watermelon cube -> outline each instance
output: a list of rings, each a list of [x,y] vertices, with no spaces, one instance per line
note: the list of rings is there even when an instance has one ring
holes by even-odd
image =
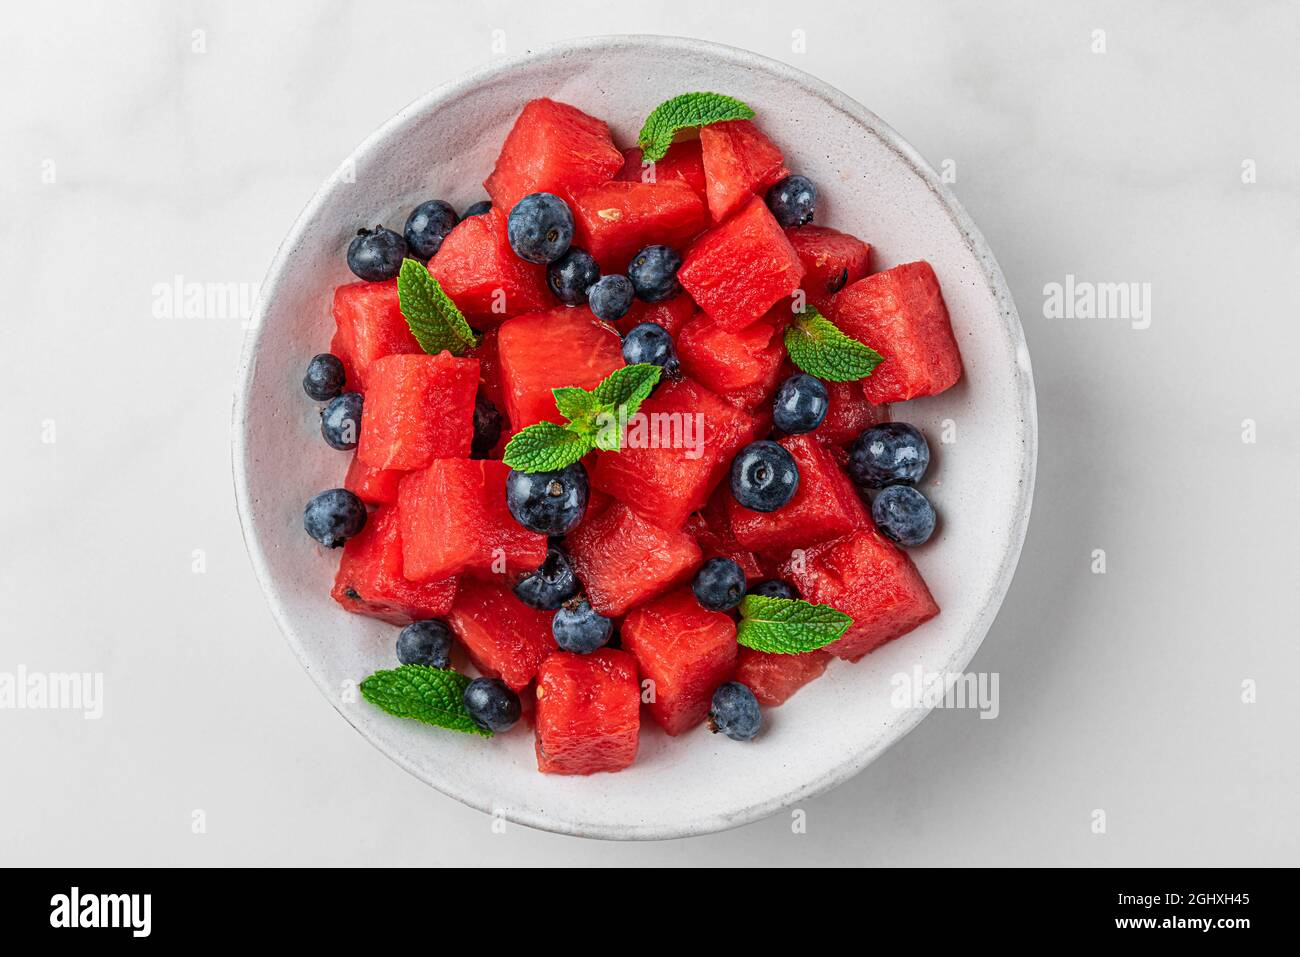
[[[528,262],[516,256],[509,244],[506,232],[507,213],[495,208],[489,212],[464,219],[448,234],[439,250],[429,262],[429,271],[474,327],[484,329],[500,323],[510,316],[533,312],[556,305],[546,283],[544,266]]]
[[[736,120],[702,127],[699,131],[709,210],[715,222],[721,222],[741,207],[756,194],[761,194],[788,174],[781,152],[750,120]]]
[[[735,453],[758,436],[759,421],[688,378],[663,384],[643,403],[628,428],[622,451],[599,455],[591,478],[592,486],[620,500],[644,519],[671,530],[681,529],[690,513],[701,508],[727,473]]]
[[[785,229],[785,233],[806,270],[802,285],[809,302],[824,314],[828,314],[832,295],[867,275],[871,246],[850,235],[826,227],[807,225]]]
[[[643,681],[648,681],[654,697],[647,703],[651,716],[669,735],[675,736],[700,724],[707,717],[712,696],[717,687],[731,678],[737,658],[736,626],[729,614],[703,609],[690,588],[682,588],[629,612],[620,629],[623,647],[635,657]]]
[[[373,469],[363,464],[360,459],[354,456],[349,466],[344,483],[344,487],[355,494],[367,505],[396,504],[400,479],[407,473],[394,469]]]
[[[765,569],[756,555],[739,544],[732,529],[727,502],[732,496],[729,483],[724,481],[716,489],[703,509],[689,516],[685,530],[695,538],[705,560],[716,557],[728,558],[740,565],[749,582],[765,577]]]
[[[736,331],[759,319],[780,300],[791,295],[798,287],[805,271],[802,263],[762,199],[755,196],[731,218],[698,238],[686,255],[678,273],[679,281],[699,306],[724,329]]]
[[[769,383],[775,384],[777,372],[785,356],[784,342],[776,326],[764,320],[753,323],[737,331],[729,331],[706,313],[700,313],[683,326],[677,338],[677,352],[684,372],[717,394],[724,396]]]
[[[660,527],[641,517],[620,502],[606,508],[600,515],[585,521],[566,537],[565,543],[592,607],[603,615],[617,617],[638,604],[690,579],[700,562],[701,552],[694,539],[684,531]]]
[[[373,617],[397,625],[444,616],[451,607],[458,586],[454,577],[419,583],[409,581],[403,574],[403,550],[399,509],[392,505],[382,507],[370,514],[362,531],[347,542],[343,550],[331,595],[339,604],[352,613]]]
[[[507,136],[492,173],[483,183],[495,207],[507,215],[520,198],[533,192],[551,192],[567,200],[572,190],[609,181],[623,169],[625,159],[612,142],[606,123],[570,105],[543,98],[527,102]]]
[[[558,648],[552,636],[551,625],[552,613],[536,610],[522,603],[503,582],[487,582],[467,578],[461,583],[447,619],[454,633],[466,649],[473,665],[486,676],[499,678],[516,691],[524,687],[533,679],[542,662]]]
[[[627,313],[613,324],[624,337],[635,326],[645,322],[653,322],[664,328],[670,335],[675,337],[679,331],[697,312],[694,302],[688,295],[681,293],[667,300],[656,303],[648,303],[635,298]]]
[[[603,648],[586,655],[558,652],[543,661],[537,675],[535,727],[538,768],[543,773],[583,775],[618,771],[633,764],[638,746],[640,692],[635,659],[625,651]]]
[[[560,423],[566,421],[557,409],[552,392],[553,388],[570,386],[591,389],[623,365],[621,338],[613,327],[595,318],[587,306],[577,308],[563,307],[513,318],[499,327],[498,350],[507,414],[514,429],[518,430],[542,420]]]
[[[435,459],[468,456],[473,435],[473,415],[479,380],[479,362],[475,359],[453,357],[448,351],[435,355],[392,355],[377,360],[370,365],[357,456],[369,468],[411,470],[425,468]]]
[[[706,178],[703,163],[700,139],[678,141],[671,145],[663,158],[650,164],[644,164],[642,149],[635,147],[623,150],[624,166],[617,178],[622,181],[661,183],[676,181],[684,182],[692,188],[703,201],[707,197]]]
[[[734,679],[748,687],[762,706],[779,706],[801,687],[820,676],[825,670],[832,656],[822,649],[800,654],[779,654],[760,652],[747,647],[740,647]]]
[[[598,262],[605,273],[624,272],[633,256],[646,245],[661,244],[680,249],[709,225],[708,214],[703,201],[686,183],[679,181],[656,183],[613,181],[574,192],[571,206],[575,222],[575,244],[589,252]]]
[[[870,524],[869,516],[853,484],[827,447],[807,433],[781,438],[780,443],[794,458],[799,468],[799,484],[794,495],[786,505],[768,514],[747,509],[730,496],[727,504],[734,534],[741,547],[770,555],[787,555],[793,550],[844,536],[858,528]]]
[[[435,459],[427,469],[409,473],[399,484],[399,509],[402,519],[404,574],[412,580],[438,579],[464,572],[487,580],[534,571],[546,558],[547,536],[529,531],[520,526],[507,507],[505,484],[510,468],[498,460]]]
[[[827,445],[843,445],[853,441],[867,428],[889,420],[889,406],[884,404],[878,405],[868,401],[862,393],[862,381],[847,382],[824,382],[828,395],[828,409],[822,424],[812,433],[815,438]]]
[[[333,296],[333,312],[336,328],[329,350],[341,359],[345,369],[346,387],[349,391],[365,392],[368,367],[375,360],[389,355],[411,353],[422,354],[423,350],[412,334],[400,310],[396,280],[378,283],[358,282],[338,286]]]
[[[881,645],[910,631],[939,613],[939,609],[919,573],[907,555],[871,526],[834,541],[816,545],[792,557],[782,568],[782,575],[795,585],[804,600],[833,606],[855,619],[848,632],[824,649],[839,658],[856,660]]]
[[[480,383],[482,393],[502,415],[506,415],[506,407],[504,387],[500,365],[498,343],[498,334],[499,326],[493,326],[485,331],[479,338],[479,344],[468,353],[479,361]]]
[[[869,401],[879,404],[938,394],[956,383],[962,374],[961,360],[937,277],[928,262],[920,261],[899,266],[861,279],[837,294],[832,305],[833,318],[842,331],[874,348],[884,359],[863,382],[863,393]]]

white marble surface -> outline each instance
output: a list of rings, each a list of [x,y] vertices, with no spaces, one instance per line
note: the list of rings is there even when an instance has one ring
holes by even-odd
[[[1294,534],[1300,527],[1292,482],[1300,436],[1294,356],[1300,352],[1300,183],[1296,61],[1300,14],[1296,4],[1041,4],[748,3],[743,17],[716,3],[570,4],[383,4],[173,4],[37,4],[7,11],[0,40],[0,276],[7,294],[0,378],[8,387],[0,520],[9,546],[0,557],[0,670],[103,672],[103,718],[64,711],[0,710],[0,861],[39,864],[545,863],[1188,864],[1300,863],[1298,700],[1289,683],[1300,666]],[[956,191],[990,240],[1017,298],[1033,355],[1040,404],[1041,456],[1034,518],[1016,583],[972,668],[1000,674],[1000,717],[939,711],[858,779],[806,805],[807,834],[795,834],[784,816],[705,839],[631,846],[580,841],[492,823],[411,779],[351,731],[309,682],[274,627],[245,558],[232,503],[228,443],[231,381],[243,331],[238,318],[166,316],[157,287],[173,282],[258,283],[283,233],[316,187],[372,128],[431,86],[492,58],[495,31],[509,54],[579,33],[669,32],[742,45],[816,73],[880,113],[939,167],[953,160]],[[1043,288],[1070,275],[1081,281],[1151,283],[1151,321],[1045,318]],[[1105,549],[1107,574],[1091,573],[1094,549]],[[1105,809],[1106,834],[1093,834],[1093,810]],[[1257,682],[1256,703],[1241,702],[1246,679]],[[1257,442],[1242,442],[1244,419],[1256,422]]]

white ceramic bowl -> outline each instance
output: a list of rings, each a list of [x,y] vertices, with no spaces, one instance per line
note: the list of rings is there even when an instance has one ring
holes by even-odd
[[[361,733],[412,774],[468,805],[534,827],[603,839],[662,839],[706,833],[754,821],[838,784],[858,772],[916,725],[926,712],[892,707],[890,677],[919,665],[928,672],[961,671],[982,642],[1012,578],[1029,516],[1036,454],[1036,411],[1029,359],[1018,318],[999,268],[977,229],[924,160],[890,128],[858,103],[807,74],[751,53],[700,41],[637,36],[580,39],[484,68],[413,103],[366,140],[318,192],[287,236],[269,272],[243,356],[234,409],[233,464],[238,505],[252,562],[283,632],[322,692]],[[699,88],[729,93],[749,103],[790,164],[820,185],[819,223],[847,230],[874,244],[874,269],[926,258],[940,278],[965,367],[964,380],[942,395],[895,407],[895,417],[916,423],[931,439],[935,460],[924,487],[943,518],[936,538],[913,554],[943,611],[936,619],[854,664],[839,661],[782,707],[767,710],[762,738],[742,745],[700,729],[673,740],[644,722],[638,761],[626,771],[583,778],[544,776],[536,771],[531,731],[522,725],[490,742],[390,717],[355,697],[354,684],[377,668],[394,666],[394,627],[343,612],[328,595],[339,554],[315,547],[302,530],[302,505],[317,490],[341,485],[348,459],[320,442],[315,406],[300,391],[307,358],[329,346],[331,290],[350,279],[343,250],[359,224],[382,222],[398,227],[414,203],[437,195],[462,208],[478,198],[507,129],[526,100],[543,95],[568,102],[608,121],[618,143],[631,144],[646,113],[668,97]],[[939,442],[948,425],[957,440]]]

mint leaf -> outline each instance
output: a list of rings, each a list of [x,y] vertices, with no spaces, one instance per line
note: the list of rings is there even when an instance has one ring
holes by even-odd
[[[421,665],[402,665],[395,669],[377,671],[362,681],[360,688],[363,698],[393,716],[412,719],[451,730],[491,737],[493,732],[477,726],[463,704],[463,693],[471,679],[454,671]]]
[[[590,425],[590,420],[598,410],[598,402],[591,392],[576,387],[564,387],[552,389],[558,411],[576,426]]]
[[[504,451],[503,462],[513,469],[524,472],[547,472],[562,469],[578,461],[595,447],[593,439],[570,427],[548,422],[540,422],[521,430],[510,439]]]
[[[437,354],[445,350],[457,356],[462,355],[477,344],[474,334],[462,313],[424,266],[414,259],[404,259],[397,281],[400,309],[412,333],[427,354]]]
[[[813,306],[807,306],[804,312],[798,314],[785,333],[785,344],[792,362],[803,371],[820,379],[839,382],[854,381],[867,377],[882,360],[881,356],[869,347],[845,334]]]
[[[640,363],[617,369],[592,390],[591,394],[603,408],[597,411],[606,411],[617,415],[619,407],[625,407],[627,416],[633,415],[658,383],[663,371],[660,366],[646,363]]]
[[[827,605],[816,605],[800,600],[775,598],[751,594],[744,597],[740,605],[741,619],[737,629],[738,643],[761,652],[784,654],[798,654],[820,649],[842,636],[853,621],[850,616]]]
[[[647,118],[638,137],[638,145],[643,149],[643,161],[653,162],[662,158],[672,144],[674,136],[679,130],[733,120],[754,118],[754,112],[748,105],[731,97],[711,92],[692,92],[673,97],[656,107]]]

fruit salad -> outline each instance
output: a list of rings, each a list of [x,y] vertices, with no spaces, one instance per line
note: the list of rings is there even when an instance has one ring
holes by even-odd
[[[720,93],[687,93],[651,110],[636,143],[620,149],[603,120],[549,98],[524,104],[483,184],[488,197],[459,212],[440,198],[419,203],[399,229],[367,225],[340,251],[356,279],[333,290],[334,333],[328,349],[308,362],[302,388],[320,406],[320,436],[340,457],[342,485],[309,498],[304,529],[322,548],[341,549],[332,595],[342,610],[393,625],[396,660],[360,684],[365,700],[392,715],[476,736],[532,732],[541,773],[578,775],[618,771],[634,763],[643,721],[685,738],[703,729],[761,748],[765,710],[779,707],[838,660],[845,666],[935,617],[940,611],[907,552],[931,539],[937,515],[922,490],[931,454],[921,431],[890,416],[890,406],[947,389],[962,376],[961,361],[936,273],[924,260],[873,271],[873,242],[817,223],[819,189],[766,133],[749,105]]]

